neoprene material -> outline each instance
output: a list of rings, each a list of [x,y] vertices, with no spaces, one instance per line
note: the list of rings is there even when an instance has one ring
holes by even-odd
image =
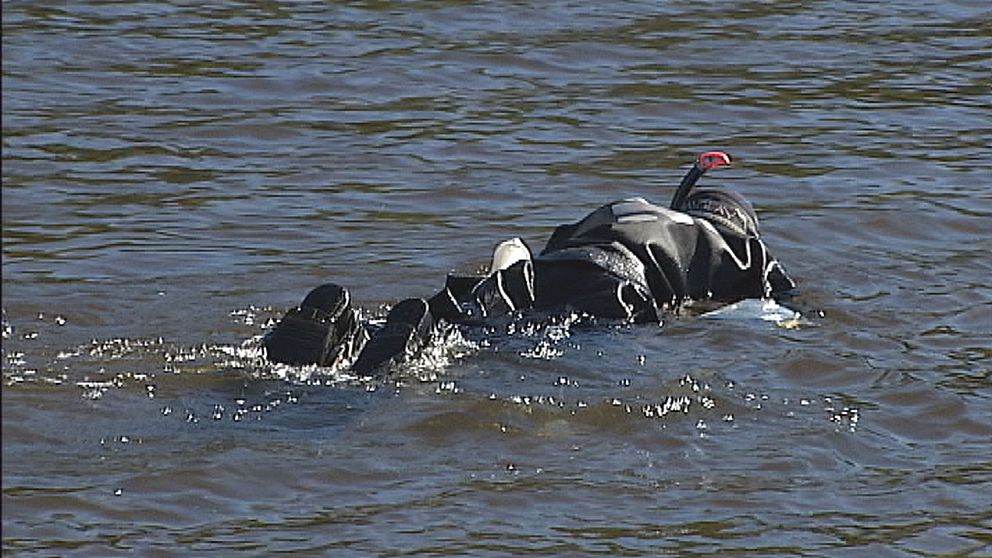
[[[744,236],[758,236],[758,218],[751,204],[739,194],[733,191],[711,188],[697,190],[689,196],[682,210],[691,215],[708,221],[725,234]]]
[[[267,357],[271,361],[294,365],[311,365],[332,366],[351,360],[363,347],[368,337],[350,305],[350,295],[344,288],[329,282],[312,290],[298,307],[291,309],[263,339]]]
[[[672,308],[689,299],[710,299],[727,302],[776,295],[784,286],[793,284],[785,274],[776,286],[768,282],[769,269],[782,269],[757,234],[756,224],[744,234],[732,227],[717,226],[709,220],[691,216],[652,204],[640,198],[636,198],[603,206],[575,224],[558,227],[535,263],[550,259],[594,262],[607,271],[634,283],[646,286],[659,309]],[[629,254],[633,257],[617,258],[617,254]],[[617,261],[626,261],[626,265],[618,265]]]
[[[536,310],[548,313],[579,312],[598,317],[633,322],[657,322],[666,311],[676,310],[686,300],[709,300],[733,302],[747,298],[783,296],[796,286],[772,256],[758,234],[756,214],[744,198],[729,190],[697,190],[690,198],[695,216],[655,205],[639,197],[603,206],[576,223],[557,227],[545,249],[532,261],[522,261],[484,277],[449,276],[444,289],[429,302],[434,317],[454,323],[474,324],[513,312]]]
[[[529,249],[518,238],[501,243],[496,251],[491,273],[485,276],[449,275],[443,289],[428,301],[417,298],[401,301],[389,312],[384,326],[369,336],[350,306],[350,296],[340,285],[326,284],[311,291],[298,308],[291,309],[263,341],[270,360],[292,364],[318,364],[328,366],[353,360],[352,370],[366,374],[414,356],[428,340],[437,320],[463,324],[483,324],[494,318],[536,310],[547,313],[578,312],[597,317],[632,322],[658,322],[666,311],[676,311],[686,300],[712,300],[729,303],[748,298],[785,297],[796,285],[760,239],[757,216],[749,203],[737,193],[720,189],[703,189],[687,194],[704,170],[729,163],[729,157],[719,151],[702,155],[679,189],[687,198],[675,211],[636,197],[604,205],[575,223],[557,227],[543,251],[532,260]]]
[[[372,334],[370,339],[351,368],[359,374],[368,374],[391,363],[396,363],[415,355],[429,338],[434,322],[429,310],[428,304],[424,299],[413,298],[403,300],[394,306],[387,315],[386,321],[383,327]]]

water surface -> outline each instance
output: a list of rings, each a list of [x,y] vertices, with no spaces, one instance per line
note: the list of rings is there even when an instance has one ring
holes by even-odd
[[[274,3],[5,2],[3,9],[3,550],[12,556],[530,555],[977,556],[992,554],[992,300],[991,11],[985,2],[475,2]],[[273,367],[258,356],[257,339],[313,286],[331,280],[347,285],[370,318],[399,298],[434,293],[449,270],[478,270],[498,241],[517,235],[539,250],[552,229],[614,199],[639,194],[664,204],[695,153],[724,148],[738,163],[704,179],[743,192],[758,208],[766,241],[802,287],[798,328],[755,319],[670,318],[660,327],[589,327],[569,322],[451,339],[387,379],[354,378],[334,371]]]

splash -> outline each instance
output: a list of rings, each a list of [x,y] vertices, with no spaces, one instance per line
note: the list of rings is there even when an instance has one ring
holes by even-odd
[[[702,314],[700,318],[713,320],[752,321],[770,322],[779,327],[786,329],[796,329],[807,323],[801,313],[782,306],[772,299],[746,299]]]

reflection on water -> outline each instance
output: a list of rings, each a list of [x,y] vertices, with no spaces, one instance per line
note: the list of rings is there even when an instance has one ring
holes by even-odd
[[[987,98],[992,17],[983,2],[865,4],[833,0],[823,3],[631,2],[584,6],[565,3],[350,2],[341,4],[5,3],[3,13],[3,546],[5,555],[404,554],[847,555],[851,552],[982,555],[992,543],[988,508],[992,307],[988,234],[992,130]],[[347,285],[371,319],[398,298],[435,292],[448,270],[473,271],[486,263],[495,243],[518,235],[539,250],[553,227],[613,199],[634,195],[666,200],[696,151],[725,148],[739,163],[705,180],[743,192],[758,208],[767,242],[800,283],[799,318],[786,309],[743,306],[700,317],[708,308],[669,318],[660,328],[561,323],[503,324],[488,331],[448,332],[422,359],[384,378],[358,378],[340,370],[272,366],[259,354],[259,337],[312,286],[331,280]]]

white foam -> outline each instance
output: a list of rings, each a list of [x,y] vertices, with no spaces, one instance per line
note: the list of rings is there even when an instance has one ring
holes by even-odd
[[[757,320],[772,322],[783,327],[791,327],[798,323],[802,317],[800,313],[780,305],[776,301],[769,299],[746,299],[703,314],[700,318],[710,319],[744,321]]]

